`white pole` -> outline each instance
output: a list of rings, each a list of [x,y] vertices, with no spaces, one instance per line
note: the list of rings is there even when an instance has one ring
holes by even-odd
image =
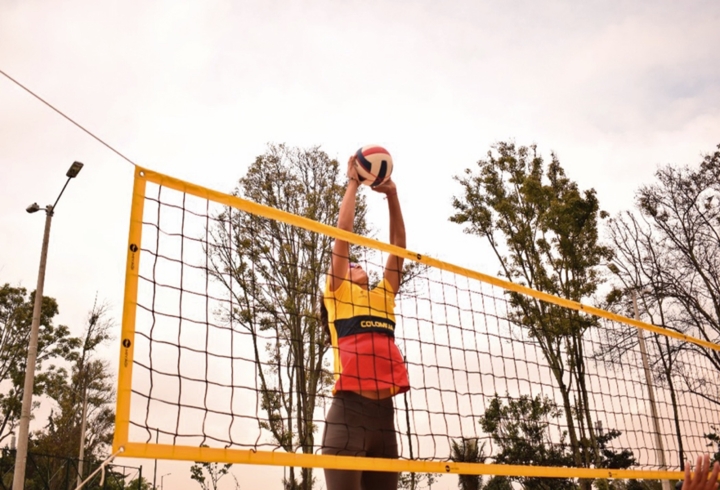
[[[152,490],[157,490],[156,482],[157,464],[157,459],[154,460],[154,464],[153,481]],[[159,429],[156,429],[156,444],[158,443],[159,437]]]
[[[656,449],[659,462],[662,470],[666,470],[667,468],[660,428],[658,412],[657,410],[651,373],[649,366],[647,355],[643,329],[637,327],[637,332],[639,344],[648,391],[652,418],[654,427],[656,442]],[[640,320],[639,310],[637,304],[637,295],[633,289],[632,297],[635,320]],[[663,490],[671,490],[670,484],[669,480],[662,480],[662,484]]]
[[[45,226],[35,298],[26,366],[20,423],[19,422],[18,442],[13,480],[13,490],[23,490],[24,487],[28,448],[29,424],[30,423],[35,371],[37,358],[38,340],[47,257],[48,246],[53,210],[53,206],[47,206]]]
[[[163,490],[164,490],[164,477],[167,476],[171,475],[171,473],[168,473],[161,476],[161,484],[160,489]]]
[[[77,487],[81,486],[82,480],[84,461],[84,452],[86,427],[87,413],[87,387],[85,387],[82,414],[81,430],[80,439],[80,445],[78,463]]]

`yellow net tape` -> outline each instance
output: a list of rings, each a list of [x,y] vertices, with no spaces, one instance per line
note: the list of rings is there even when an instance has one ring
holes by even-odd
[[[630,469],[483,464],[451,461],[451,442],[475,439],[489,443],[491,452],[499,450],[477,424],[494,396],[508,403],[526,394],[559,400],[552,376],[530,334],[520,332],[508,311],[507,291],[597,318],[601,327],[589,335],[588,349],[602,351],[612,342],[606,332],[630,326],[673,340],[677,345],[692,344],[701,349],[720,350],[716,344],[590,306],[539,292],[504,280],[237,197],[212,190],[142,168],[136,169],[132,200],[120,355],[114,452],[123,447],[125,457],[383,471],[567,478],[679,478],[676,439],[687,438],[686,450],[704,448],[703,431],[718,418],[713,406],[686,393],[674,394],[680,397],[682,436],[675,435],[670,403],[662,386],[658,388],[661,434],[671,471],[659,464],[644,381],[637,352],[627,368],[597,357],[588,362],[592,416],[623,433],[619,445],[633,451],[637,463]],[[321,455],[317,435],[310,451],[286,451],[281,443],[272,440],[267,405],[257,378],[262,373],[280,383],[283,368],[276,353],[257,348],[249,354],[250,337],[232,322],[235,291],[223,291],[212,276],[212,230],[228,210],[283,224],[315,234],[347,241],[363,249],[369,264],[382,263],[378,256],[394,254],[429,267],[412,295],[399,302],[397,341],[406,356],[413,388],[405,398],[396,402],[401,459]],[[330,396],[327,388],[319,392],[310,423],[319,433]],[[684,364],[714,377],[714,371],[697,356],[685,353]],[[265,330],[251,333],[256,346],[279,349],[276,338],[263,337]],[[559,436],[568,429],[561,420],[547,422],[549,432]]]

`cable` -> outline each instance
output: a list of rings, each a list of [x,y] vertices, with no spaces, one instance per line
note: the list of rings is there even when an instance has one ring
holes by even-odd
[[[71,118],[58,109],[15,79],[0,69],[0,73],[37,99],[49,107],[83,131],[122,158],[134,166],[139,166],[137,164],[117,150],[97,136],[88,130]]]

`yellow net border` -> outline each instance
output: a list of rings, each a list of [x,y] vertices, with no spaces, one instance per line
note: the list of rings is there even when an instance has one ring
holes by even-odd
[[[122,456],[157,459],[341,469],[425,473],[443,473],[532,477],[680,479],[683,473],[677,471],[593,469],[585,468],[528,466],[432,461],[422,461],[290,453],[279,451],[265,451],[215,448],[131,442],[129,436],[133,357],[137,303],[140,251],[146,184],[151,183],[267,218],[398,256],[430,266],[564,307],[635,327],[718,351],[719,345],[591,306],[557,297],[488,275],[314,221],[238,197],[216,191],[149,170],[137,166],[134,177],[127,258],[116,410],[116,419],[113,452],[122,451]]]

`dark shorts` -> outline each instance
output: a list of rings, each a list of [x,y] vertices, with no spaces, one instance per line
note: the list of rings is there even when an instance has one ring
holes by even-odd
[[[352,392],[341,391],[334,396],[332,404],[327,414],[322,444],[322,454],[329,455],[358,456],[381,458],[398,458],[398,447],[394,421],[394,407],[392,398],[377,400],[368,399]],[[326,490],[359,490],[363,489],[382,490],[397,490],[398,474],[389,472],[334,470],[325,469]]]

